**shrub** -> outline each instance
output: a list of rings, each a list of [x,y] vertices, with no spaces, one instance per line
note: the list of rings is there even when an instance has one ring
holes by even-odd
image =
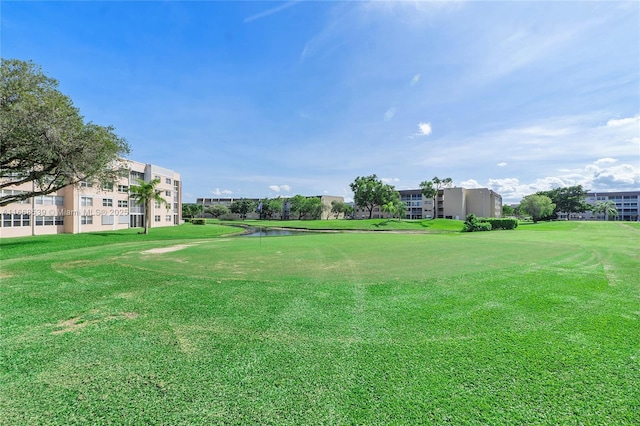
[[[488,223],[491,225],[491,229],[494,230],[499,229],[503,229],[508,230],[517,228],[518,224],[518,220],[513,218],[483,218],[478,221],[482,223]]]
[[[466,218],[465,223],[464,221],[462,232],[491,231],[492,227],[491,223],[483,222],[479,221],[474,214],[469,214]]]
[[[193,218],[191,221],[192,224],[197,225],[206,225],[206,219],[204,218]]]

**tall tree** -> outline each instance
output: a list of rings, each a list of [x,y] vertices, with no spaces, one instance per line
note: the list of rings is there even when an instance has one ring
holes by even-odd
[[[354,194],[354,201],[356,206],[369,210],[369,218],[372,218],[373,210],[375,206],[381,206],[391,200],[395,189],[393,186],[383,183],[375,174],[363,177],[357,177],[350,185],[351,188]]]
[[[229,208],[222,204],[215,204],[205,209],[205,213],[211,214],[214,218],[218,218],[229,213]]]
[[[203,207],[201,204],[193,203],[186,203],[182,205],[182,216],[185,217],[192,218],[203,211]]]
[[[252,211],[253,211],[256,206],[252,200],[246,199],[242,199],[233,201],[230,206],[230,211],[235,214],[238,214],[242,220],[246,219],[247,214]]]
[[[444,190],[446,188],[450,188],[453,184],[453,180],[449,177],[441,179],[436,176],[430,181],[424,181],[420,183],[421,191],[424,197],[432,199],[433,205],[433,218],[438,218],[438,211],[436,202],[436,198],[440,190]]]
[[[114,182],[118,179],[125,165],[121,158],[129,152],[128,142],[116,135],[112,126],[103,127],[90,122],[86,123],[69,98],[57,90],[58,82],[44,74],[39,66],[33,63],[14,59],[0,59],[0,189],[33,181],[33,189],[19,194],[7,194],[0,196],[0,206],[54,192],[66,186],[86,181],[102,185]]]
[[[170,207],[170,204],[163,198],[161,194],[163,191],[156,188],[156,186],[160,183],[160,179],[157,178],[147,182],[138,178],[138,185],[132,185],[129,189],[131,198],[135,200],[140,204],[144,206],[145,216],[145,221],[144,234],[148,234],[152,222],[151,221],[152,203],[163,204],[167,206],[167,211]]]
[[[273,217],[273,215],[278,213],[282,214],[284,201],[281,197],[278,197],[274,199],[267,198],[260,200],[256,208],[256,212],[259,213],[261,218],[265,218],[269,220]]]
[[[345,213],[345,208],[346,204],[342,201],[338,200],[333,200],[331,203],[331,213],[335,214],[333,215],[336,220],[340,215]]]
[[[302,219],[306,213],[306,197],[298,194],[293,197],[289,199],[290,211],[298,215],[298,220]]]
[[[544,195],[537,194],[533,194],[524,197],[521,202],[519,207],[522,212],[530,215],[535,223],[542,218],[551,215],[555,209],[555,205],[550,198]]]
[[[567,213],[567,219],[569,219],[572,213],[580,213],[590,209],[590,208],[585,202],[586,192],[580,184],[576,186],[556,188],[549,191],[543,191],[536,193],[540,195],[545,195],[549,197],[555,205],[554,214],[563,213]]]

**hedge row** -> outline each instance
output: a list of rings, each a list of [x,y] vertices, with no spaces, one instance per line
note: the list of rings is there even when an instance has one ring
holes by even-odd
[[[489,223],[491,226],[491,230],[495,230],[500,229],[509,230],[517,228],[518,224],[518,220],[513,218],[480,218],[478,222],[485,223]]]
[[[468,214],[464,223],[462,231],[466,232],[487,231],[499,229],[507,229],[505,230],[515,229],[518,225],[518,220],[511,218],[478,218],[472,214]]]

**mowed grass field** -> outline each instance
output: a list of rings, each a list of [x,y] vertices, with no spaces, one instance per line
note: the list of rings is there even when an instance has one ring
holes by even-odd
[[[539,424],[640,425],[640,227],[637,223],[555,223],[520,226],[517,230],[462,234],[345,233],[256,238],[229,236],[236,230],[214,225],[152,229],[149,236],[126,232],[9,239],[0,241],[0,425],[93,424],[479,424]],[[181,249],[167,253],[149,250],[171,247]]]

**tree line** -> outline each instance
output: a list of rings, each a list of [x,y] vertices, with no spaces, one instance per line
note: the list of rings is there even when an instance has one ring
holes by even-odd
[[[568,219],[575,213],[582,213],[588,211],[605,214],[608,217],[614,217],[619,214],[614,201],[598,202],[594,205],[589,204],[585,202],[586,195],[587,191],[580,185],[558,188],[546,191],[540,191],[530,195],[525,196],[522,200],[517,210],[510,211],[503,206],[503,212],[509,212],[515,214],[525,214],[531,216],[534,223],[543,220],[550,220],[557,219],[560,213],[565,213]]]

